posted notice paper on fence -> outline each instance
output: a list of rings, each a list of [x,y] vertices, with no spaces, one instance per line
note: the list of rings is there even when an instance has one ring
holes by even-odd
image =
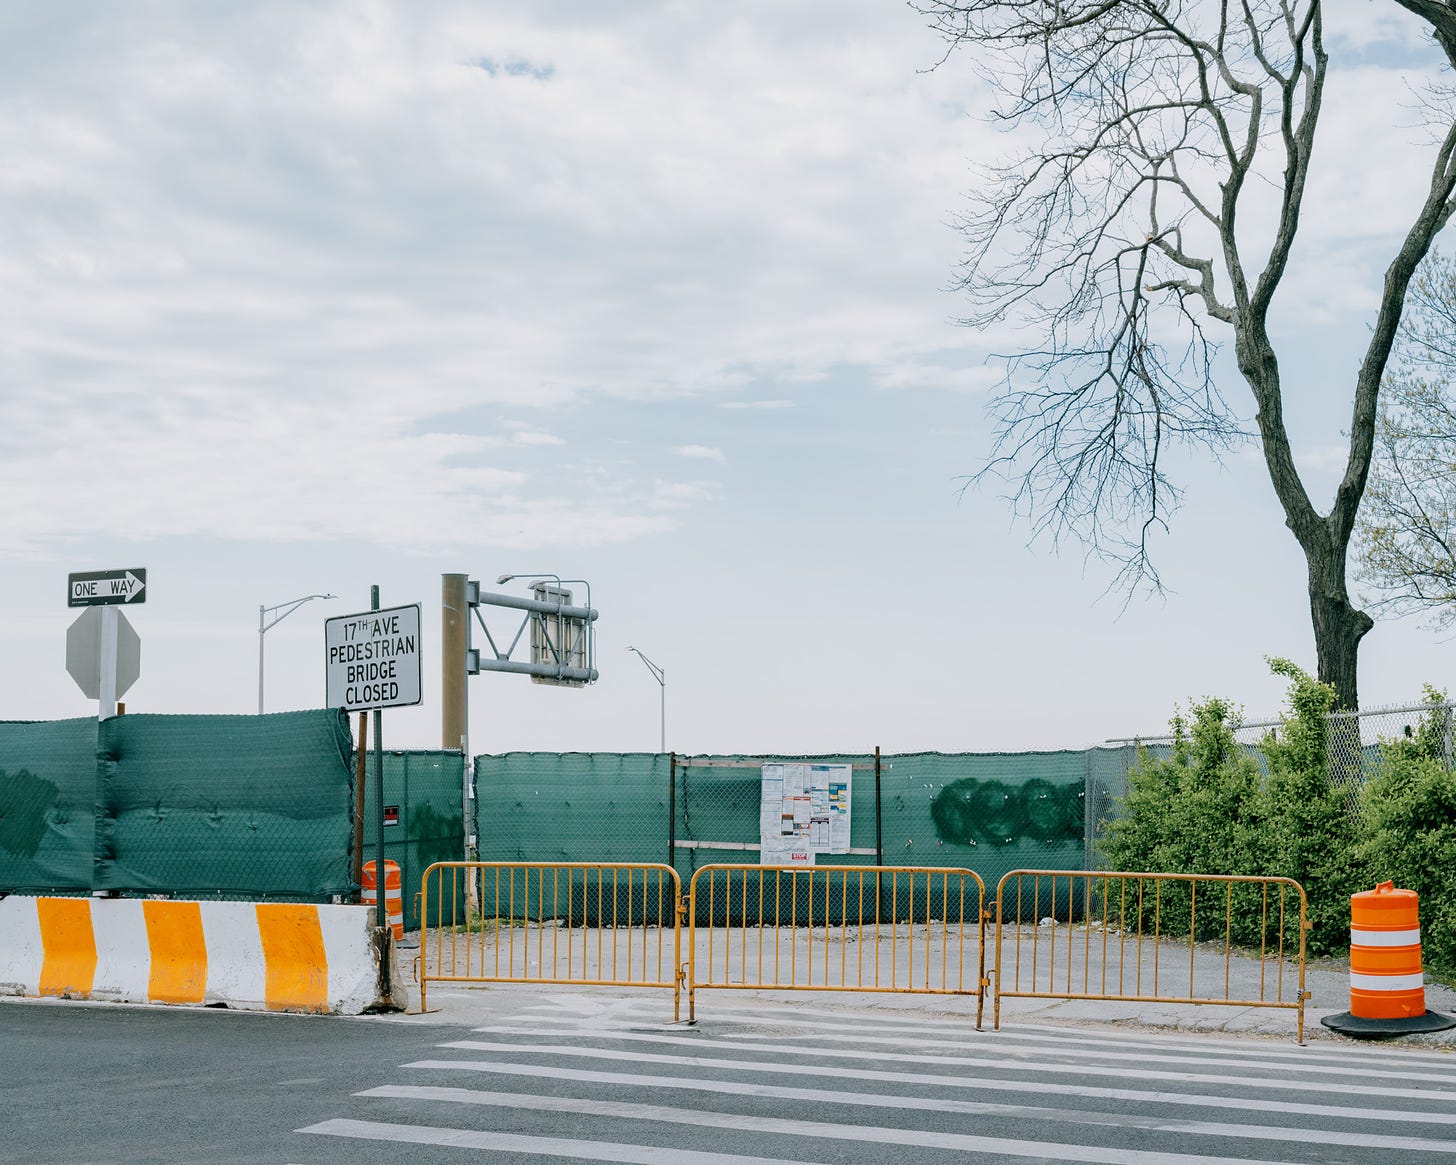
[[[767,763],[762,766],[761,805],[761,863],[765,865],[813,865],[818,853],[841,854],[849,852],[852,765],[844,764]]]

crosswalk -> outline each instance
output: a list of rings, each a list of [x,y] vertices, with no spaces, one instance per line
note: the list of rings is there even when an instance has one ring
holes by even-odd
[[[1174,1037],[1020,1024],[998,1033],[972,1031],[964,1019],[794,1006],[715,1007],[712,1021],[695,1028],[663,1024],[652,1006],[604,997],[569,996],[528,1009],[489,1027],[449,1031],[430,1056],[400,1064],[389,1079],[345,1099],[346,1112],[297,1131],[341,1145],[411,1146],[409,1160],[450,1162],[482,1156],[501,1161],[603,1161],[682,1165],[965,1161],[1151,1163],[1369,1162],[1456,1159],[1456,1059],[1428,1051],[1336,1043],[1304,1047],[1266,1041]]]

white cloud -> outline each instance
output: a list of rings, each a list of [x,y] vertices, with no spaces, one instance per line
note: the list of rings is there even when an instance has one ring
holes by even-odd
[[[886,389],[928,389],[972,393],[984,393],[1003,382],[1006,374],[1004,368],[993,365],[958,367],[918,361],[911,359],[882,368],[875,374],[875,384]]]
[[[374,537],[353,507],[373,497],[394,508],[421,545],[484,526],[521,539],[561,537],[554,516],[595,507],[594,528],[631,538],[655,489],[620,466],[606,482],[571,477],[550,453],[581,444],[561,426],[493,418],[604,401],[704,400],[744,412],[793,408],[784,386],[828,384],[841,368],[862,369],[878,387],[982,391],[984,338],[947,322],[958,303],[942,291],[960,242],[944,221],[970,188],[969,159],[999,155],[1005,142],[965,113],[983,104],[977,84],[957,61],[927,74],[941,47],[911,11],[869,0],[837,5],[834,36],[824,36],[822,5],[751,0],[729,7],[425,0],[314,7],[268,2],[221,8],[161,0],[143,8],[99,5],[59,16],[37,6],[8,21],[0,62],[0,264],[0,488],[37,499],[0,515],[0,547],[17,554],[108,526],[92,482],[125,482],[127,525],[148,538],[205,530],[226,537]],[[1365,59],[1328,98],[1337,130],[1318,155],[1343,199],[1310,213],[1303,243],[1344,264],[1310,279],[1309,311],[1367,296],[1369,258],[1347,246],[1384,227],[1362,207],[1412,197],[1420,165],[1369,166],[1365,154],[1390,115],[1366,110],[1373,95],[1392,100],[1391,74]],[[1381,45],[1404,45],[1409,28],[1377,21]]]
[[[651,505],[653,509],[661,511],[680,510],[699,503],[715,501],[721,498],[722,492],[719,483],[704,481],[676,482],[657,481],[654,487]]]
[[[514,432],[511,439],[516,445],[533,446],[560,446],[565,444],[563,439],[553,434],[542,431],[532,430]]]
[[[1343,475],[1350,455],[1349,444],[1341,445],[1332,445],[1316,448],[1295,450],[1294,457],[1300,473],[1305,476]]]
[[[941,223],[980,130],[954,109],[968,87],[964,75],[916,72],[935,58],[938,44],[911,14],[866,1],[838,8],[836,37],[824,38],[816,6],[751,3],[720,10],[662,5],[394,3],[304,9],[281,3],[212,10],[164,0],[137,11],[98,6],[63,20],[38,10],[10,21],[0,57],[0,150],[16,162],[0,175],[0,381],[5,387],[5,485],[48,483],[39,507],[0,519],[0,539],[12,552],[63,529],[79,537],[101,518],[77,479],[123,480],[148,507],[135,521],[151,537],[200,529],[245,538],[266,527],[318,538],[355,534],[340,498],[385,490],[411,513],[464,514],[529,530],[531,506],[508,500],[516,464],[488,460],[510,447],[552,448],[565,440],[536,425],[491,428],[489,414],[605,398],[702,398],[760,382],[820,383],[831,368],[975,342],[945,323],[940,287],[954,240]],[[622,481],[620,530],[631,530],[638,486]],[[791,401],[772,397],[723,402],[742,409],[789,408]],[[491,485],[489,502],[463,488],[470,474]],[[463,417],[477,436],[451,444]]]
[[[687,444],[673,447],[672,452],[678,456],[689,459],[714,461],[721,463],[725,461],[725,456],[722,449],[698,444]]]

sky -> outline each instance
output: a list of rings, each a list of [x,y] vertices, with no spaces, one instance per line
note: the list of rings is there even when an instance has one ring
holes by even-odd
[[[1181,705],[1217,694],[1262,719],[1281,707],[1267,655],[1315,667],[1302,563],[1253,448],[1180,467],[1187,501],[1155,548],[1167,594],[1126,600],[1075,544],[1035,543],[995,488],[966,489],[991,447],[987,402],[1002,373],[992,354],[1027,338],[969,330],[952,284],[964,244],[953,219],[977,198],[977,165],[1006,154],[985,84],[905,6],[886,0],[823,3],[554,0],[196,3],[75,1],[0,8],[0,719],[52,719],[96,714],[64,668],[70,572],[146,567],[146,601],[125,611],[141,640],[141,676],[124,698],[130,713],[255,713],[261,638],[268,712],[323,706],[325,618],[366,610],[375,584],[384,606],[422,605],[423,701],[383,715],[385,747],[440,747],[441,576],[464,572],[488,590],[526,597],[526,582],[495,586],[499,574],[547,573],[590,584],[600,681],[574,690],[491,673],[469,680],[470,751],[653,751],[660,736],[677,752],[989,751],[1076,748],[1161,729]],[[1419,114],[1421,84],[1439,75],[1418,23],[1384,0],[1327,4],[1332,73],[1308,211],[1275,321],[1299,463],[1322,510],[1338,479],[1352,383],[1384,266],[1424,184],[1431,144]],[[1414,703],[1425,682],[1456,690],[1451,644],[1418,621],[1381,619],[1360,650],[1365,706]],[[278,623],[260,637],[258,609],[325,592]],[[1224,393],[1246,418],[1249,396],[1226,359],[1219,366]],[[663,690],[629,645],[665,670]],[[487,611],[507,639],[517,623]]]

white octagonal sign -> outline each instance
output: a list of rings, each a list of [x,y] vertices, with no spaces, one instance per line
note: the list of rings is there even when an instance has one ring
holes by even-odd
[[[68,672],[88,698],[99,699],[101,682],[101,629],[104,608],[90,605],[70,626],[67,632],[66,664]],[[116,698],[120,699],[140,675],[140,638],[122,611],[112,610],[111,614],[117,619]]]

